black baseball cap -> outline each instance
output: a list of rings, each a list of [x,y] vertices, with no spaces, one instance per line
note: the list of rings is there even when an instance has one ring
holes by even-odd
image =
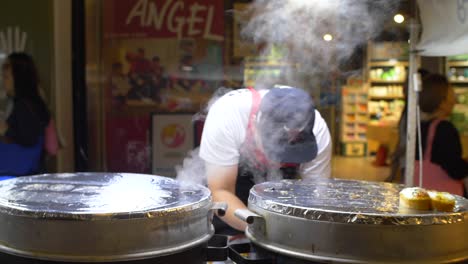
[[[313,133],[313,129],[315,121],[315,107],[312,99],[309,94],[302,89],[282,86],[269,89],[262,99],[257,116],[257,127],[266,157],[272,161],[284,163],[303,163],[308,162],[316,158],[318,150],[316,139]]]

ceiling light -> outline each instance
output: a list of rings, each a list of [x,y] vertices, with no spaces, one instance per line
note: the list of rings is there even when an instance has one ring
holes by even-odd
[[[328,42],[333,40],[333,36],[330,34],[325,34],[323,37],[324,40]]]
[[[403,15],[399,14],[396,14],[394,17],[394,21],[399,24],[403,23],[405,19]]]

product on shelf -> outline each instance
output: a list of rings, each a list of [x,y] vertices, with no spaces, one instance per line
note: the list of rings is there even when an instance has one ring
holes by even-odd
[[[451,67],[449,71],[449,80],[454,81],[463,81],[467,80],[468,82],[468,65],[465,67],[461,68]]]
[[[456,99],[456,103],[453,109],[450,119],[451,121],[461,134],[468,134],[468,87],[464,88],[456,88],[455,91]]]
[[[370,72],[370,79],[373,81],[404,81],[406,77],[406,72],[404,66],[392,66],[394,67],[377,68],[371,69]]]
[[[369,91],[369,96],[372,97],[390,97],[401,98],[404,96],[403,91],[403,86],[399,85],[391,85],[387,86],[375,86],[370,88]]]

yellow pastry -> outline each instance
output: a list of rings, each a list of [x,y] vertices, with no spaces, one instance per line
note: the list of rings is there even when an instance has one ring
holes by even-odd
[[[433,209],[438,211],[445,212],[453,212],[454,210],[456,201],[454,196],[449,193],[445,192],[429,191],[429,195],[431,199],[431,205]]]
[[[425,189],[417,187],[412,187],[410,188],[406,188],[401,191],[400,190],[399,198],[400,196],[399,203],[400,207],[403,208],[415,210],[431,210],[431,199],[428,193]]]

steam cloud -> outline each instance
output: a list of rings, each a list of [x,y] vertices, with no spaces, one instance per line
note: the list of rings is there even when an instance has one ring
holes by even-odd
[[[299,68],[292,68],[288,71],[282,73],[281,77],[277,79],[270,77],[256,80],[256,88],[261,89],[276,84],[296,85],[300,83],[299,76],[304,73],[310,75],[322,76],[338,69],[340,64],[349,59],[357,47],[364,44],[381,32],[385,21],[394,14],[399,4],[399,0],[254,0],[246,14],[237,14],[241,17],[251,17],[243,23],[242,36],[262,46],[262,55],[269,55],[278,46],[283,47],[281,60],[292,65],[300,65]],[[182,167],[177,167],[177,179],[203,184],[206,182],[205,175],[204,162],[198,155],[198,148],[186,158]],[[204,110],[194,116],[194,120],[203,119],[211,106],[216,100],[231,89],[220,88],[214,95]],[[332,34],[333,40],[328,42],[323,39],[324,34]],[[268,180],[278,179],[278,174],[273,173],[268,176]],[[265,180],[260,177],[255,177],[256,181]]]
[[[200,158],[199,153],[199,147],[189,153],[187,157],[184,160],[182,166],[176,166],[177,180],[184,182],[195,183],[197,184],[206,185],[206,174],[204,161]]]
[[[184,160],[182,165],[176,167],[176,178],[181,181],[186,182],[199,184],[206,185],[206,174],[205,165],[204,161],[200,158],[199,153],[199,148],[197,148],[190,152]],[[222,87],[215,91],[213,95],[205,107],[199,112],[192,117],[192,122],[201,121],[205,120],[207,114],[212,105],[221,97],[233,89]]]
[[[276,45],[286,47],[283,51],[285,57],[281,60],[300,65],[299,70],[308,74],[328,73],[338,69],[339,65],[349,59],[356,47],[364,44],[381,32],[385,21],[396,11],[399,1],[395,0],[256,0],[247,12],[250,19],[243,24],[242,36],[264,46],[263,53],[269,55]],[[284,76],[290,84],[297,82],[297,70],[293,69]],[[332,34],[333,40],[327,43],[323,38],[325,34]],[[271,79],[265,84],[270,85]],[[267,80],[257,80],[262,82]]]

